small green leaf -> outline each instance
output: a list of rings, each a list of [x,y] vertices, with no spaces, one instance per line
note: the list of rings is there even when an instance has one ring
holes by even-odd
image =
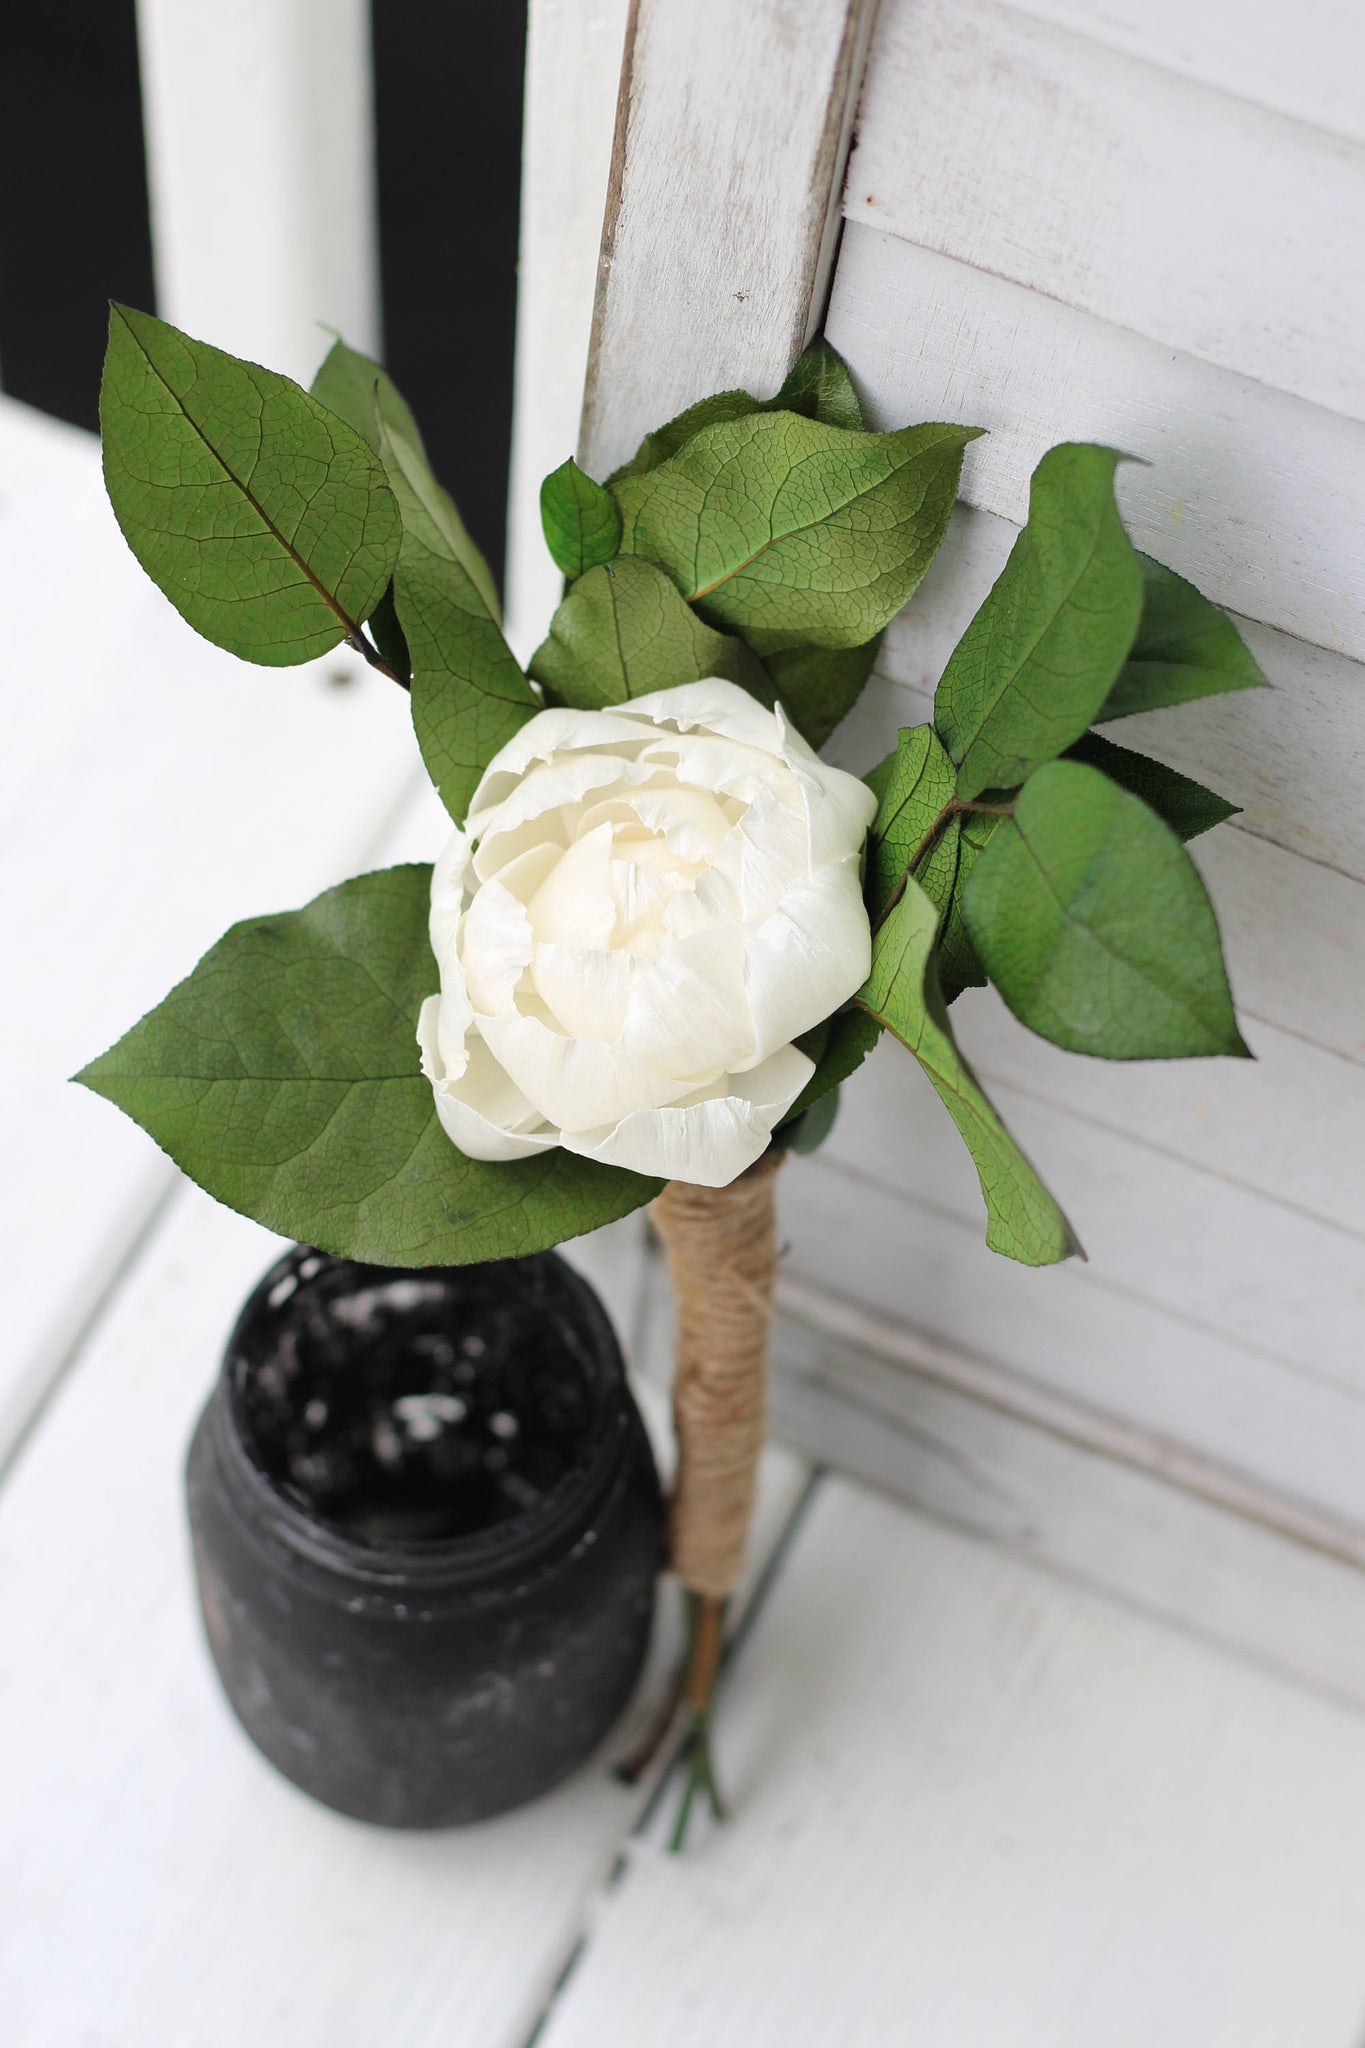
[[[1045,455],[1032,479],[1029,517],[999,578],[951,656],[937,689],[933,722],[958,768],[958,794],[965,798],[1021,783],[1035,767],[1065,751],[1093,723],[1133,643],[1143,603],[1143,580],[1137,556],[1123,529],[1114,499],[1113,478],[1120,457],[1113,449],[1066,443]]]
[[[378,455],[380,451],[378,423],[381,417],[390,430],[399,434],[426,460],[426,452],[415,417],[396,385],[383,367],[337,338],[321,364],[310,386],[312,396],[361,435]]]
[[[1182,841],[1188,841],[1238,813],[1238,807],[1202,785],[1155,760],[1118,745],[1096,733],[1088,733],[1069,750],[1066,757],[1097,768],[1124,789],[1139,798],[1167,824]]]
[[[985,985],[987,979],[967,929],[962,907],[965,889],[979,854],[1001,821],[1000,817],[969,813],[961,817],[957,843],[957,862],[950,900],[940,933],[937,965],[940,987],[945,1003],[950,1005],[968,987]]]
[[[537,710],[539,702],[511,653],[468,560],[466,531],[417,450],[380,421],[382,454],[402,516],[402,543],[394,583],[397,616],[412,659],[412,715],[425,764],[451,816],[460,823],[486,763]]]
[[[689,439],[705,427],[759,413],[785,410],[840,428],[862,430],[866,423],[843,358],[822,338],[817,338],[796,361],[779,391],[770,399],[760,401],[744,390],[729,390],[703,399],[645,437],[634,457],[611,476],[609,486],[614,487],[623,477],[647,474],[679,451]]]
[[[734,682],[770,705],[775,695],[762,664],[740,639],[714,631],[691,610],[663,571],[638,557],[623,555],[610,564],[588,570],[573,586],[554,616],[549,635],[531,660],[530,674],[560,701],[576,709],[596,709],[661,689],[716,676]]]
[[[837,1090],[857,1070],[876,1044],[880,1029],[864,1012],[852,1009],[841,1011],[795,1041],[796,1047],[816,1062],[816,1070],[794,1102],[780,1129],[787,1129],[830,1093]]]
[[[857,1000],[880,1027],[891,1030],[920,1061],[972,1154],[988,1211],[987,1246],[1031,1266],[1055,1263],[1080,1250],[1066,1217],[1006,1129],[955,1042],[937,981],[934,950],[940,911],[913,879],[874,939],[872,973]]]
[[[875,664],[880,635],[859,647],[844,649],[788,645],[764,654],[761,634],[749,634],[749,642],[762,657],[775,692],[804,738],[818,751],[858,701]]]
[[[723,628],[779,633],[789,641],[834,648],[863,647],[904,606],[937,550],[955,497],[964,447],[977,430],[945,425],[918,426],[885,435],[853,433],[782,412],[752,416],[705,428],[649,475],[624,478],[615,488],[623,519],[622,549],[657,562],[710,621]]]
[[[621,535],[621,517],[611,493],[581,470],[571,458],[544,480],[539,494],[542,523],[549,551],[557,566],[568,579],[576,579],[589,569],[612,561],[618,552]]]
[[[1203,597],[1194,586],[1152,558],[1137,555],[1144,579],[1144,602],[1137,635],[1124,666],[1096,717],[1100,722],[1221,693],[1265,686],[1265,677],[1230,618]]]
[[[836,1084],[822,1095],[800,1116],[787,1121],[775,1135],[775,1140],[786,1150],[798,1156],[808,1156],[814,1153],[830,1134],[836,1122],[840,1100],[840,1089]]]
[[[954,767],[931,725],[902,729],[883,784],[879,808],[870,831],[867,861],[867,896],[873,915],[879,913],[919,854],[916,879],[940,910],[945,909],[956,868],[957,818],[939,827],[941,818],[954,801]]]
[[[977,861],[962,899],[967,927],[982,963],[1009,1007],[1030,1028],[1066,1049],[1114,1059],[1159,1058],[1222,1054],[1249,1056],[1237,1028],[1213,911],[1200,876],[1173,832],[1141,802],[1093,767],[1067,760],[1047,764],[1032,776],[1017,798],[1015,816],[1003,822]]]
[[[455,1148],[436,1120],[431,1085],[421,1072],[415,1033],[419,1005],[437,981],[428,934],[430,867],[408,866],[347,881],[298,911],[233,926],[164,1002],[76,1078],[126,1111],[210,1194],[272,1229],[350,1258],[393,1265],[458,1264],[535,1252],[635,1209],[657,1192],[660,1183],[551,1150],[533,1159],[494,1164],[470,1161]]]
[[[817,337],[796,361],[778,392],[763,409],[786,410],[849,431],[865,431],[866,421],[844,358],[822,337]]]
[[[380,655],[403,681],[410,684],[412,668],[410,651],[397,614],[392,580],[367,621],[373,641]]]
[[[100,403],[105,482],[120,528],[139,562],[192,627],[216,644],[263,666],[299,664],[355,637],[389,583],[399,545],[399,513],[378,462],[359,435],[290,380],[207,346],[148,314],[113,306]]]

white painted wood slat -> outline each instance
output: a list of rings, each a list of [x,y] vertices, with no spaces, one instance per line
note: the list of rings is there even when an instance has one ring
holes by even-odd
[[[892,236],[850,222],[843,243],[826,327],[867,393],[875,424],[899,425],[910,419],[957,419],[989,430],[966,454],[962,495],[972,504],[1022,524],[1032,469],[1048,447],[1066,439],[1098,440],[1141,458],[1120,471],[1119,495],[1138,544],[1179,568],[1221,605],[1358,660],[1365,652],[1365,511],[1358,481],[1365,463],[1365,427],[1248,378],[1212,367],[1154,340],[1106,325],[1070,306]]]
[[[628,39],[579,456],[590,473],[603,476],[631,455],[644,433],[701,397],[727,386],[775,388],[819,321],[837,228],[840,177],[873,9],[870,0],[806,0],[797,12],[784,0],[637,0]]]
[[[849,214],[1172,346],[1361,420],[1365,415],[1365,378],[1357,340],[1365,299],[1365,148],[1238,100],[991,0],[888,0],[879,17],[845,203]],[[1365,36],[1357,25],[1338,60],[1349,68],[1365,60]]]
[[[213,7],[186,6],[182,0],[137,0],[139,47],[158,311],[195,336],[307,383],[328,342],[319,323],[329,323],[367,353],[380,353],[369,0],[217,0]]]
[[[1355,141],[1365,142],[1365,20],[1355,0],[1265,0],[1251,8],[1232,0],[1205,0],[1193,7],[1180,0],[1076,0],[1010,0],[1024,12],[1088,36],[1111,47]]]
[[[880,2048],[903,2040],[921,2048],[1152,2048],[1357,2048],[1365,2007],[1357,1906],[1365,1886],[1365,1725],[1360,1718],[1055,1580],[995,1550],[903,1513],[842,1482],[826,1483],[727,1686],[718,1755],[737,1804],[737,1824],[671,1860],[654,1831],[637,1847],[541,2037],[542,2048],[596,2048],[604,2041],[648,2042],[651,2048]]]

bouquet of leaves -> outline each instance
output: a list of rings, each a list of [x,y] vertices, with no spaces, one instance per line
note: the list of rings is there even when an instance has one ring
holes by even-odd
[[[442,859],[348,879],[302,909],[236,925],[162,1003],[77,1078],[126,1110],[208,1192],[273,1229],[355,1259],[409,1267],[513,1257],[549,1247],[651,1202],[670,1253],[679,1313],[673,1563],[691,1596],[691,1792],[715,1791],[706,1739],[725,1602],[740,1567],[763,1428],[767,1314],[774,1273],[773,1167],[829,1130],[838,1092],[885,1031],[916,1058],[974,1156],[993,1250],[1037,1266],[1079,1250],[1068,1220],[1006,1128],[956,1044],[947,1008],[965,987],[990,980],[1021,1023],[1068,1050],[1114,1059],[1243,1054],[1210,900],[1183,843],[1235,809],[1217,794],[1091,730],[1096,723],[1263,681],[1233,625],[1182,578],[1132,548],[1114,502],[1115,450],[1055,447],[1034,472],[1027,525],[941,675],[932,714],[860,781],[818,758],[874,670],[880,633],[911,599],[943,538],[972,428],[937,423],[869,433],[843,361],[818,341],[771,400],[724,391],[658,428],[605,484],[567,462],[542,487],[542,521],[566,594],[525,674],[507,646],[488,568],[431,469],[412,413],[382,369],[337,342],[308,391],[137,312],[114,308],[101,404],[106,484],[129,547],[193,628],[247,660],[287,667],[347,643],[408,693],[417,745],[454,826]]]

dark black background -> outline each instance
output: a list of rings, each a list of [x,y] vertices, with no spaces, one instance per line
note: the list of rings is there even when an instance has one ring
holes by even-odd
[[[500,579],[503,556],[512,384],[526,0],[375,0],[373,11],[381,261],[387,365],[413,405],[434,461]],[[133,0],[0,0],[0,381],[9,394],[93,430],[109,298],[154,309]]]

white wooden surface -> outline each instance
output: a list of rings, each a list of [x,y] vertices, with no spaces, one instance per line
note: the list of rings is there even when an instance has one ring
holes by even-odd
[[[837,193],[872,16],[872,0],[808,0],[796,11],[784,0],[637,0],[629,41],[601,255],[602,268],[584,408],[581,458],[592,474],[604,475],[631,455],[645,431],[720,387],[740,385],[759,391],[774,389],[820,320],[837,223]]]
[[[682,2048],[883,2048],[893,2042],[940,2048],[1358,2048],[1365,2022],[1360,1912],[1365,1889],[1365,1723],[980,1545],[835,1480],[818,1497],[733,1674],[719,1750],[738,1803],[737,1825],[680,1862],[664,1856],[657,1828],[639,1841],[539,2039],[540,2048],[595,2048],[606,2040]]]
[[[137,0],[139,50],[158,312],[194,335],[307,383],[327,347],[326,322],[365,352],[377,353],[379,337],[369,10],[366,0],[217,0],[209,7],[178,0]]]

